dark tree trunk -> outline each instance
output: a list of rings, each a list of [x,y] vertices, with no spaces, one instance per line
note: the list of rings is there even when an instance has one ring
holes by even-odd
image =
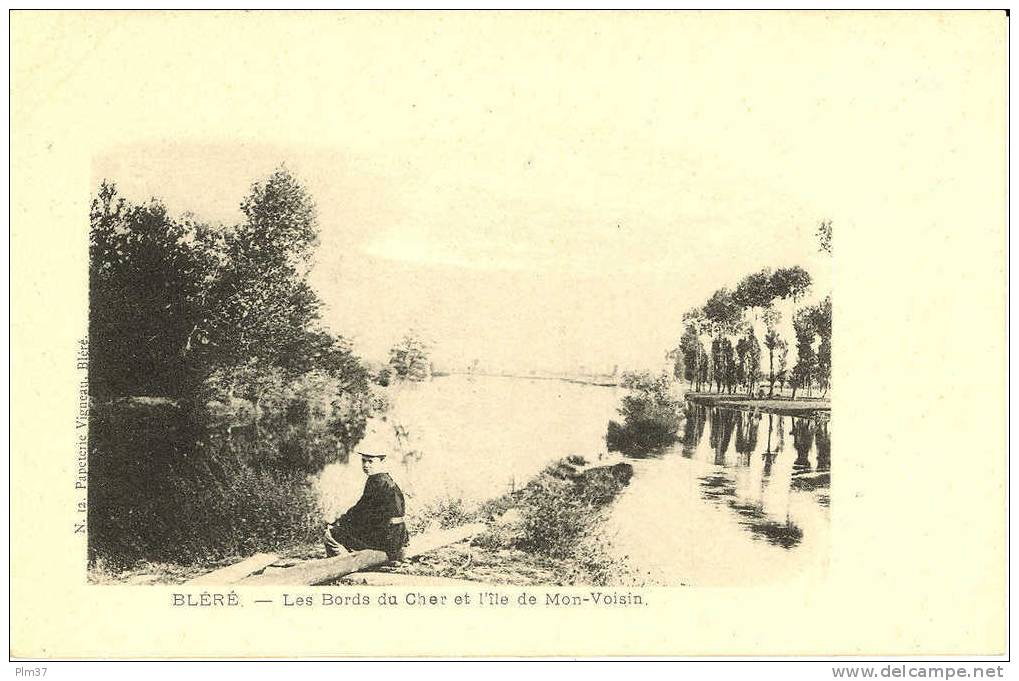
[[[773,397],[775,379],[774,375],[773,362],[773,349],[769,348],[769,398]]]

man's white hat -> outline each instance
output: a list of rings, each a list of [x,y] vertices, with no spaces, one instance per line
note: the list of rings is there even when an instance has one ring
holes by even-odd
[[[364,436],[355,449],[361,456],[374,457],[384,457],[399,451],[394,427],[386,421],[369,422]]]

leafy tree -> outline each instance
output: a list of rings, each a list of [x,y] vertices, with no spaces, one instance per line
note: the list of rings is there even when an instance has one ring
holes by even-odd
[[[174,219],[159,200],[135,206],[118,197],[114,184],[103,182],[91,210],[90,251],[90,333],[94,349],[90,370],[94,393],[103,397],[156,395],[188,400],[222,394],[260,402],[267,377],[279,373],[281,382],[292,381],[311,371],[324,371],[353,395],[367,390],[367,372],[345,339],[335,337],[318,326],[321,303],[307,281],[318,228],[314,204],[304,187],[284,168],[279,168],[264,181],[255,183],[240,207],[246,219],[233,227],[212,227],[192,217]],[[210,387],[202,385],[218,372]]]
[[[797,362],[793,370],[793,398],[795,399],[796,389],[805,387],[809,390],[817,371],[817,358],[813,346],[815,335],[815,330],[813,324],[813,310],[808,307],[797,312],[793,320],[797,344]]]
[[[725,287],[715,292],[702,307],[703,316],[712,331],[713,337],[711,349],[712,377],[716,386],[716,391],[721,392],[723,385],[731,390],[734,376],[734,351],[730,336],[737,334],[742,318],[742,308],[737,304],[732,295]]]
[[[778,363],[778,370],[775,375],[775,378],[780,381],[780,390],[784,390],[786,382],[788,378],[788,343],[783,339],[779,339],[776,344],[776,355]]]
[[[672,383],[666,374],[634,373],[626,372],[622,377],[621,386],[629,390],[628,394],[622,398],[622,403],[618,411],[623,418],[623,424],[613,421],[609,421],[606,441],[610,451],[619,451],[633,455],[643,455],[673,443],[676,439],[681,423],[680,411],[684,402],[672,393]]]
[[[699,371],[700,365],[705,358],[701,357],[704,353],[696,328],[693,323],[687,323],[680,341],[679,349],[683,358],[684,373],[683,378],[693,387],[694,382],[697,381],[699,390]]]
[[[256,361],[283,368],[290,377],[299,376],[303,367],[293,362],[322,342],[317,328],[321,303],[308,282],[312,254],[317,241],[317,218],[314,204],[307,192],[285,168],[278,168],[267,180],[253,184],[250,193],[240,204],[246,220],[225,235],[226,267],[211,291],[210,313],[200,328],[215,349],[215,364],[239,366]]]
[[[753,395],[755,387],[758,381],[760,370],[760,358],[761,354],[760,345],[752,330],[748,330],[747,334],[740,338],[736,346],[739,370],[739,376],[749,395]]]
[[[422,339],[418,333],[410,330],[390,351],[389,363],[398,377],[408,380],[419,381],[427,379],[430,374],[429,363],[430,345]]]
[[[135,206],[118,197],[115,184],[103,182],[90,210],[90,384],[94,395],[101,398],[123,395],[155,395],[176,397],[188,394],[202,378],[192,361],[196,325],[203,316],[208,282],[216,276],[220,264],[213,230],[199,222],[174,220],[159,200]]]
[[[680,340],[684,351],[685,365],[693,369],[688,369],[695,384],[695,389],[699,391],[705,383],[710,387],[710,356],[701,339],[710,329],[710,324],[704,315],[702,308],[694,308],[683,315],[684,327],[684,337]]]
[[[775,351],[781,340],[777,330],[781,317],[777,310],[768,307],[763,316],[766,330],[764,337],[764,344],[768,351],[769,369],[768,375],[769,383],[769,397],[773,397],[775,379],[776,377],[774,365],[774,359]]]
[[[776,351],[787,352],[787,344],[778,331],[781,316],[775,306],[778,300],[798,301],[806,295],[812,284],[812,278],[801,266],[774,269],[766,268],[743,277],[732,292],[725,288],[715,291],[703,305],[683,314],[684,332],[674,353],[683,355],[684,379],[691,383],[706,382],[710,388],[713,381],[717,393],[725,387],[731,394],[738,385],[752,393],[760,375],[761,338],[768,351],[769,396],[773,395],[775,382],[780,380],[782,388],[789,378],[784,355],[777,372],[775,367]],[[809,383],[818,368],[809,363],[817,361],[808,358],[808,365],[801,366]],[[700,334],[710,335],[710,353],[703,350]]]
[[[703,386],[707,385],[710,391],[710,377],[711,367],[710,358],[702,344],[701,349],[701,356],[703,360],[699,366],[697,378],[698,384],[698,389]]]
[[[820,339],[817,354],[817,379],[820,387],[825,395],[830,386],[831,368],[831,342],[832,330],[831,307],[831,299],[829,295],[811,310],[811,323]]]
[[[816,234],[818,241],[819,251],[831,254],[832,252],[832,224],[831,220],[825,220],[820,222],[816,232]]]
[[[715,387],[715,391],[720,393],[726,377],[728,352],[724,346],[722,339],[714,338],[711,344],[711,360],[712,372],[711,377]]]
[[[742,309],[757,308],[768,308],[775,296],[775,291],[772,284],[773,274],[768,267],[758,272],[746,276],[737,286],[733,294],[733,302]]]
[[[716,337],[731,332],[741,320],[741,307],[737,304],[732,295],[725,287],[715,292],[704,305],[702,309],[704,318],[711,326]]]
[[[812,284],[812,280],[809,274],[802,268],[797,266],[786,268],[780,268],[771,275],[771,288],[774,298],[798,300],[806,294]]]

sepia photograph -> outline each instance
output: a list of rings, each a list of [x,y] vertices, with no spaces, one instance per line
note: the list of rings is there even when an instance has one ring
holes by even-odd
[[[21,10],[10,12],[11,660],[668,659],[830,661],[824,674],[855,675],[846,659],[1006,660],[1008,652],[1008,13],[989,10],[532,11]]]
[[[418,159],[415,177],[381,188],[401,197],[399,207],[377,212],[378,192],[359,190],[365,180],[340,156],[290,154],[225,145],[193,148],[172,145],[101,157],[90,215],[89,311],[89,580],[98,583],[305,584],[742,585],[823,577],[828,554],[831,471],[832,221],[784,203],[763,211],[758,197],[728,196],[727,216],[706,229],[692,204],[697,197],[742,184],[722,176],[693,180],[677,191],[672,175],[651,185],[646,175],[615,181],[613,191],[581,199],[544,185],[541,153],[496,159],[526,195],[515,200],[494,187],[478,199],[471,184],[431,187],[415,202],[416,187],[442,170]],[[246,176],[256,178],[231,206],[231,192]]]

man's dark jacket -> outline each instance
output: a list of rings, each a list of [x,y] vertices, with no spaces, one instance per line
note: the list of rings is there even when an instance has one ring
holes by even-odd
[[[405,507],[404,495],[388,473],[381,472],[372,475],[367,478],[362,496],[354,506],[335,521],[332,532],[337,541],[350,550],[359,550],[367,548],[385,551],[391,559],[396,559],[409,542],[409,537],[403,518]]]

